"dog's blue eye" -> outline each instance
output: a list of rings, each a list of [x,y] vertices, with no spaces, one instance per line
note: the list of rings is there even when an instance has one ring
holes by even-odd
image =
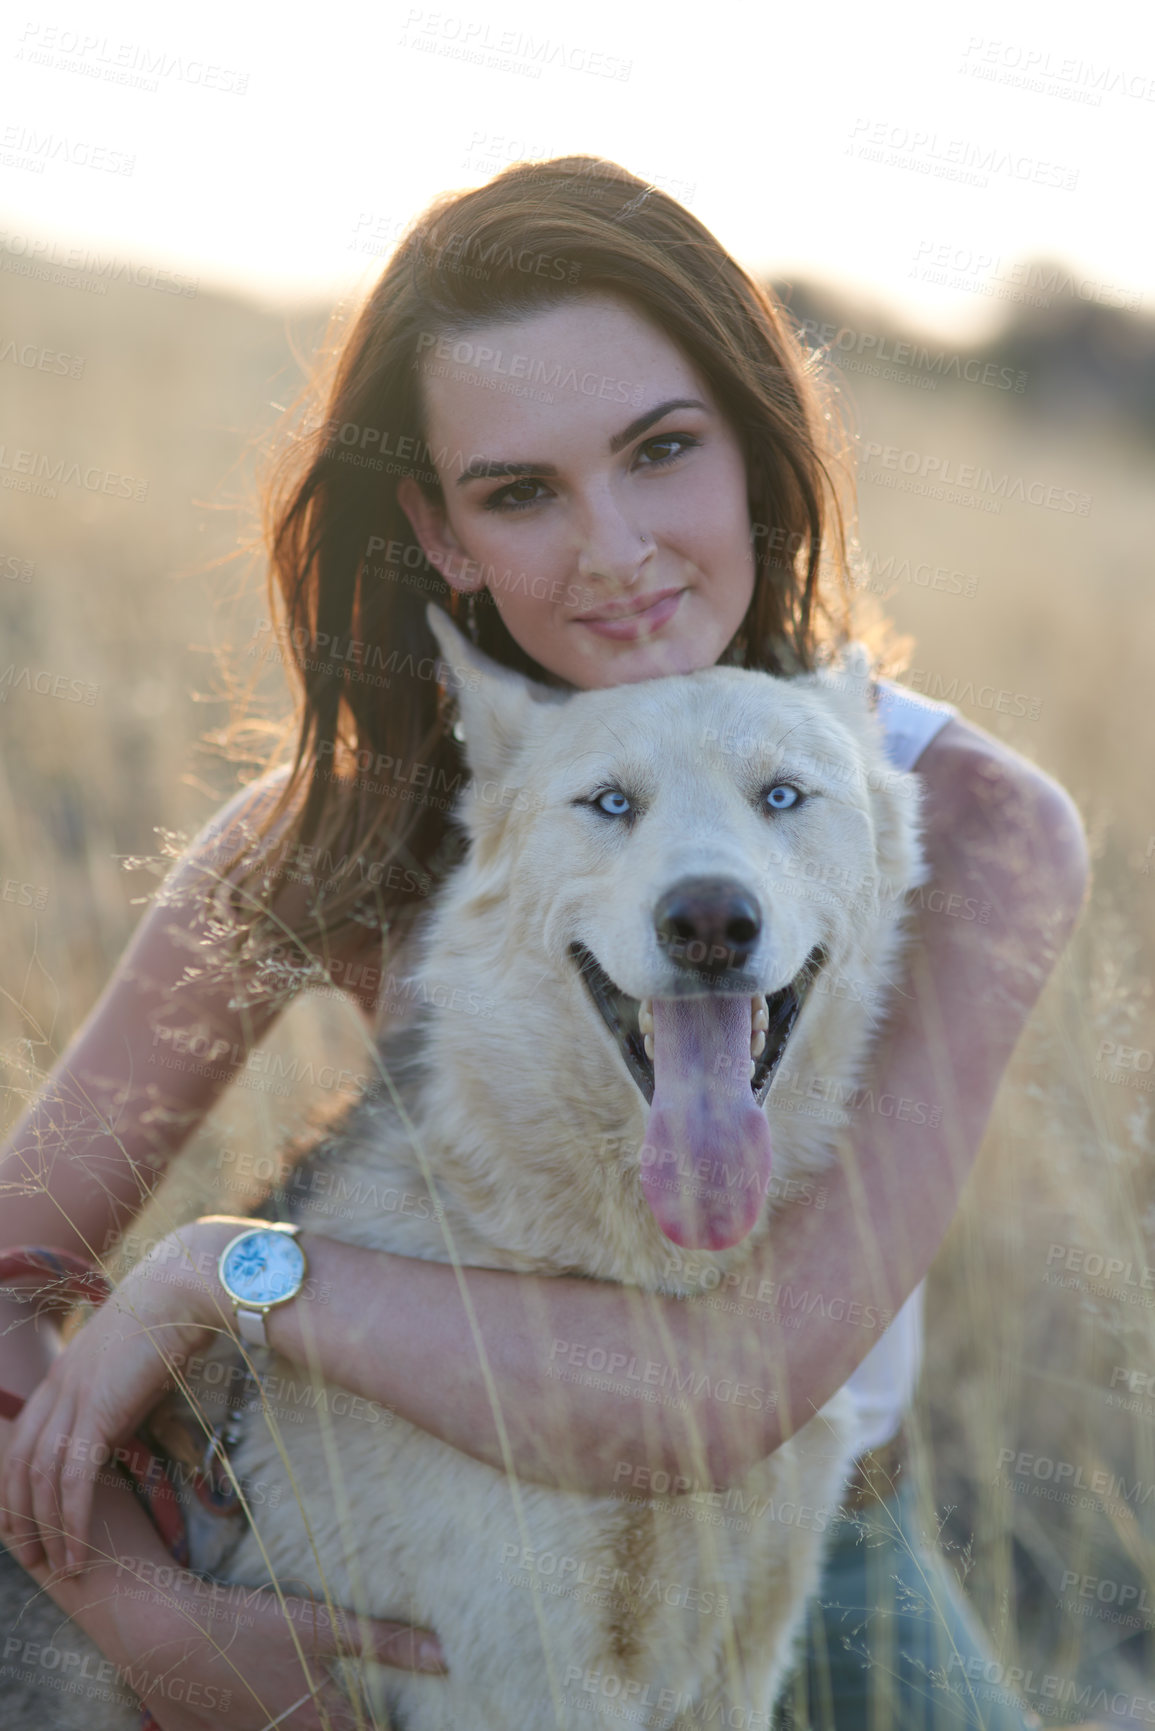
[[[783,783],[771,786],[764,795],[767,805],[774,810],[784,810],[793,807],[802,797],[800,791],[792,785]]]
[[[611,789],[599,795],[594,802],[599,810],[612,817],[620,817],[629,815],[633,809],[631,802],[628,797],[619,790]]]

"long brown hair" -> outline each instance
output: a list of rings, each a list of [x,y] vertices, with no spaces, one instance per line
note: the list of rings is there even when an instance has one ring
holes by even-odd
[[[599,290],[625,298],[673,340],[707,380],[743,445],[757,570],[753,599],[725,659],[779,674],[806,671],[850,633],[851,602],[841,495],[839,424],[779,303],[741,268],[698,220],[668,195],[605,159],[575,156],[512,166],[478,189],[439,197],[412,223],[348,333],[301,400],[325,407],[293,435],[269,472],[262,501],[271,614],[295,691],[295,753],[281,797],[266,811],[231,895],[231,915],[249,954],[260,954],[260,938],[283,941],[285,928],[261,923],[274,911],[270,885],[303,859],[324,879],[305,922],[293,926],[303,951],[320,938],[336,944],[355,922],[387,928],[421,901],[455,853],[447,815],[465,775],[425,614],[430,598],[457,614],[459,598],[425,559],[396,497],[397,480],[410,473],[431,501],[443,499],[435,466],[460,454],[431,452],[424,436],[420,358],[436,342]],[[545,678],[509,635],[484,590],[472,622],[480,648],[508,666]],[[277,846],[262,844],[285,813]]]

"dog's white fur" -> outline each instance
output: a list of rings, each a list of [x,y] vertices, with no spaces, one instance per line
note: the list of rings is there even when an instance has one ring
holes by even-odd
[[[854,648],[836,670],[786,681],[727,667],[576,695],[544,690],[492,665],[430,609],[446,661],[464,672],[458,700],[473,783],[460,808],[471,846],[431,909],[410,991],[427,1005],[414,1030],[381,1045],[383,1084],[374,1087],[299,1167],[290,1212],[309,1232],[427,1259],[485,1267],[586,1275],[689,1298],[744,1264],[764,1235],[775,1195],[830,1163],[839,1115],[804,1101],[797,1079],[819,1078],[824,1099],[858,1084],[900,962],[904,893],[923,880],[916,778],[889,768],[869,698],[866,652]],[[256,1525],[225,1558],[211,1523],[193,1522],[193,1564],[233,1583],[262,1583],[273,1569],[287,1591],[328,1593],[332,1602],[436,1629],[450,1665],[447,1677],[359,1666],[378,1724],[415,1731],[589,1731],[591,1710],[623,1708],[651,1727],[767,1722],[821,1561],[821,1530],[841,1500],[852,1447],[849,1400],[843,1392],[751,1471],[731,1498],[599,1496],[518,1483],[409,1424],[307,1406],[273,1431],[254,1417],[231,1458],[242,1483],[285,1486],[289,1464],[295,1493],[253,1504]],[[756,897],[763,923],[751,966],[767,995],[791,981],[818,943],[829,958],[802,1010],[766,1104],[774,1145],[774,1186],[753,1233],[731,1249],[679,1251],[660,1231],[638,1181],[648,1107],[568,953],[580,941],[630,997],[663,997],[672,965],[654,936],[653,907],[672,883],[703,874],[737,881]],[[610,783],[638,801],[638,822],[616,822],[587,802]],[[797,810],[768,811],[760,795],[784,779],[808,792]],[[543,1339],[541,1359],[571,1374],[582,1355]],[[435,1193],[429,1205],[371,1207],[386,1192],[425,1199],[427,1177]],[[299,1386],[303,1372],[273,1357],[268,1370]],[[766,1311],[767,1375],[772,1380],[774,1324]]]

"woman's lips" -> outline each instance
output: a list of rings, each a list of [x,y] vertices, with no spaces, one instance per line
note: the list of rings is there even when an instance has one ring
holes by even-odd
[[[681,589],[661,591],[649,604],[627,614],[610,617],[579,617],[575,622],[602,637],[614,640],[634,640],[641,637],[649,637],[666,624],[673,615],[685,591]]]

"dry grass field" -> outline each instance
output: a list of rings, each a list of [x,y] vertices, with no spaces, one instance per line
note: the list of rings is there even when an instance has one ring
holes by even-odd
[[[1155,1273],[1150,1109],[1155,1028],[1147,986],[1155,944],[1155,811],[1151,775],[1151,444],[1108,402],[1062,395],[1035,373],[1021,393],[942,376],[928,389],[912,368],[896,381],[846,367],[841,374],[866,454],[859,503],[863,585],[913,641],[905,679],[947,700],[1061,781],[1082,810],[1095,857],[1092,901],[1010,1069],[968,1196],[931,1275],[927,1358],[917,1414],[926,1521],[949,1551],[1005,1663],[1035,1672],[1029,1704],[1046,1720],[1074,1722],[1101,1688],[1143,1694],[1155,1667]],[[229,678],[247,678],[264,608],[262,571],[247,557],[255,446],[291,398],[328,310],[287,318],[203,292],[190,299],[109,281],[105,294],[5,273],[0,276],[1,409],[3,527],[0,531],[0,950],[0,1059],[9,1125],[96,1001],[161,868],[125,868],[190,836],[256,764],[234,765],[207,738],[229,718]],[[208,1207],[245,1208],[236,1150],[271,1159],[309,1100],[294,1089],[231,1088],[150,1206],[142,1237]],[[277,1052],[347,1061],[364,1036],[350,1004],[314,995],[292,1005],[269,1039]],[[63,481],[52,498],[19,490],[18,451],[148,484],[143,499]],[[947,462],[1024,480],[971,505],[905,489],[909,477],[942,475]],[[259,688],[270,720],[285,707],[282,675],[267,667]],[[1089,498],[1086,515],[1035,502],[1053,488]],[[67,372],[18,358],[32,350],[70,356]]]

